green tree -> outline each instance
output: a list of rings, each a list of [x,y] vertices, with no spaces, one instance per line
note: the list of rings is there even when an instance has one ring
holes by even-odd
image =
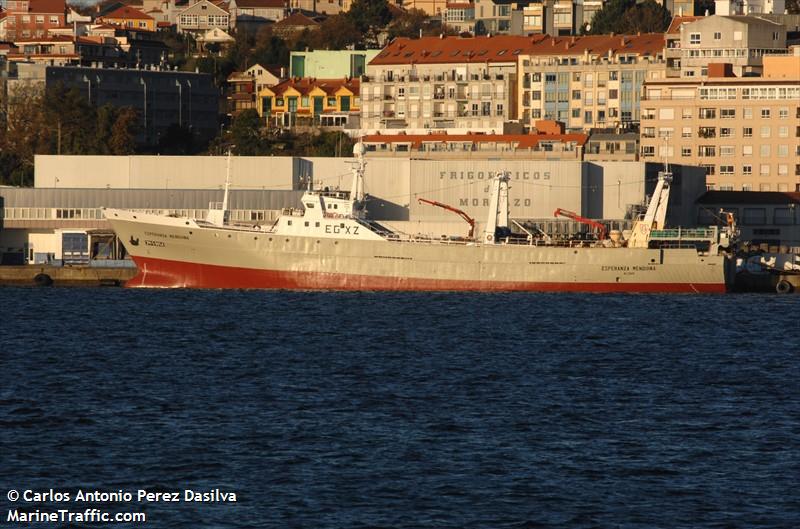
[[[786,0],[785,7],[789,14],[800,14],[800,0]]]
[[[255,109],[247,109],[235,116],[231,125],[230,132],[230,140],[234,145],[233,150],[235,154],[239,155],[254,156],[266,154],[268,149],[266,143],[262,138],[260,133],[261,121],[260,117]]]
[[[635,0],[609,0],[601,10],[597,12],[592,20],[588,33],[596,35],[617,34],[654,33],[663,32],[668,28],[671,18],[669,13],[664,7],[652,0],[646,0],[638,5]]]
[[[332,49],[330,50],[344,49],[352,45],[360,45],[362,41],[362,35],[352,18],[345,15],[335,15],[329,17],[321,24],[319,28],[310,35],[311,46],[315,49]]]

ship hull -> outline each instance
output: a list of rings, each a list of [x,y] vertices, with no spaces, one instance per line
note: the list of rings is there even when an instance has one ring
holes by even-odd
[[[139,272],[126,286],[145,287],[377,290],[524,291],[722,293],[728,288],[729,261],[721,256],[704,256],[691,249],[576,248],[545,246],[432,242],[366,241],[320,236],[286,236],[267,232],[186,226],[184,220],[144,215],[134,218],[130,213],[117,211],[108,219],[137,264]]]

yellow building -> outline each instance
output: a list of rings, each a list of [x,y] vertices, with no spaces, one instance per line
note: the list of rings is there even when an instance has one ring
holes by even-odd
[[[156,31],[156,20],[152,17],[134,8],[127,6],[123,6],[105,15],[101,18],[101,22],[111,25],[129,29],[145,30],[150,31]]]
[[[283,127],[292,127],[298,125],[315,125],[334,127],[357,128],[360,112],[359,79],[336,79],[293,78],[271,87],[265,87],[258,92],[257,107],[260,116],[272,125]]]

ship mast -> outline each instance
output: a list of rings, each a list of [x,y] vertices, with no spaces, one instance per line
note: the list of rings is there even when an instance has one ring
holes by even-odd
[[[228,219],[228,206],[229,192],[231,177],[231,160],[232,156],[230,148],[228,152],[226,167],[226,176],[223,199],[222,203],[210,203],[207,217],[207,221],[215,226],[222,227]]]
[[[628,242],[628,247],[632,247],[647,248],[649,242],[651,229],[659,230],[664,229],[671,183],[673,178],[672,174],[668,169],[668,164],[665,159],[664,170],[658,173],[658,181],[644,218],[635,222],[631,236]]]

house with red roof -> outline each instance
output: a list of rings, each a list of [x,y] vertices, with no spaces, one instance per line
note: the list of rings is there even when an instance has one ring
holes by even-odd
[[[67,8],[65,0],[7,0],[6,4],[5,31],[5,40],[12,41],[19,39],[42,38],[48,34],[48,30],[65,26]]]
[[[304,78],[291,78],[270,87],[266,87],[259,91],[257,99],[257,109],[261,117],[269,124],[286,128],[303,125],[342,128],[358,128],[358,116],[360,116],[360,80],[352,78],[328,79]]]
[[[151,16],[139,10],[129,6],[122,6],[98,18],[97,21],[101,23],[123,28],[150,31],[156,31],[156,20]]]

